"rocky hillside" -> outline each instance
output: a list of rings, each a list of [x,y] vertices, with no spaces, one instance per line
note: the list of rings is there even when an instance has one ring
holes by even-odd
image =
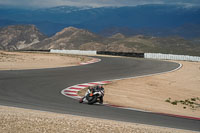
[[[108,45],[123,46],[126,48],[126,51],[129,47],[129,51],[127,52],[148,52],[159,53],[174,54],[193,55],[200,55],[200,43],[198,44],[193,41],[186,40],[180,37],[155,37],[139,35],[134,36],[130,37],[129,37],[108,43],[110,44]],[[110,50],[115,51],[116,49],[117,48],[112,46]]]
[[[198,45],[197,41],[192,41],[186,40],[180,37],[156,37],[139,35],[127,37],[120,33],[118,33],[112,36],[107,38],[99,36],[86,30],[74,28],[75,27],[68,27],[59,32],[55,35],[40,42],[31,46],[31,49],[70,49],[91,50],[113,51],[118,52],[153,52],[160,53],[181,54],[196,55],[200,55],[200,45]]]
[[[138,50],[133,47],[129,47],[125,46],[125,44],[119,42],[127,38],[123,35],[119,33],[108,38],[102,37],[88,31],[87,30],[79,29],[72,27],[68,27],[57,33],[53,36],[49,38],[44,39],[44,40],[33,45],[28,48],[31,49],[37,49],[41,50],[52,49],[68,49],[72,50],[76,49],[85,50],[91,50],[110,51],[114,51],[121,52],[119,51],[126,52],[138,52],[136,51]]]
[[[88,31],[87,30],[79,29],[72,27],[68,27],[57,33],[53,36],[49,38],[47,38],[40,42],[29,47],[31,49],[73,49],[92,50],[104,50],[105,45],[104,45],[102,41],[104,40],[103,38]]]
[[[41,41],[42,40],[46,38],[46,36],[39,32],[39,30],[33,25],[17,25],[15,26],[11,26],[0,28],[0,49],[5,50],[13,50],[22,49],[30,46]]]
[[[12,26],[0,29],[0,49],[12,50],[21,49],[41,50],[56,49],[82,50],[95,50],[104,51],[127,52],[149,52],[162,53],[177,54],[192,55],[196,55],[200,56],[200,44],[199,38],[191,40],[186,40],[182,38],[177,36],[171,37],[156,37],[140,35],[132,36],[128,37],[120,33],[118,33],[110,37],[102,37],[86,30],[72,27],[65,28],[61,31],[55,34],[54,36],[47,38],[38,31],[36,27],[32,25],[26,26]]]

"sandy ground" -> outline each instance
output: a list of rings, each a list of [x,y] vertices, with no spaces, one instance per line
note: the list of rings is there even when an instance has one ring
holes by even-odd
[[[114,82],[108,85],[104,86],[106,91],[105,98],[105,102],[116,105],[119,105],[149,111],[182,115],[191,116],[200,118],[200,62],[188,62],[180,61],[179,63],[183,64],[182,68],[177,71],[163,74],[159,75],[144,77],[140,78],[128,79],[118,81],[114,81]],[[182,103],[177,101],[177,105],[172,104],[175,100],[180,101],[182,100]],[[170,98],[170,103],[165,101]],[[185,100],[187,105],[182,104]],[[187,103],[187,101],[194,102],[192,103]],[[190,99],[193,98],[193,100]]]
[[[33,69],[50,68],[61,67],[72,66],[80,64],[81,62],[85,62],[89,60],[89,58],[87,57],[73,55],[59,54],[46,53],[24,52],[10,52],[0,51],[0,70],[10,70],[29,69]]]
[[[99,133],[196,133],[191,131],[183,130],[168,128],[138,124],[129,123],[125,122],[119,122],[108,120],[99,119],[86,117],[82,117],[63,114],[52,113],[48,112],[31,110],[27,109],[14,108],[12,107],[0,106],[0,132],[3,133],[94,133],[92,132]]]

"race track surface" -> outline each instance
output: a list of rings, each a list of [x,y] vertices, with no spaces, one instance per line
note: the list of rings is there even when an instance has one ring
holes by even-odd
[[[179,64],[173,63],[154,60],[139,59],[133,58],[121,58],[101,57],[97,57],[103,60],[100,62],[88,65],[71,67],[63,68],[45,69],[37,70],[28,70],[6,71],[0,71],[0,104],[5,105],[18,107],[48,111],[62,113],[100,118],[123,121],[154,125],[161,126],[191,130],[200,131],[200,121],[196,120],[183,118],[179,118],[163,115],[156,114],[116,108],[100,105],[95,105],[79,104],[78,101],[64,96],[60,93],[63,89],[76,84],[99,81],[130,77],[163,72],[175,69],[179,66]]]

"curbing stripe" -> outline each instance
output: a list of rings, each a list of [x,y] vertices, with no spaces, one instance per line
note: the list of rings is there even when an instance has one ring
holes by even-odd
[[[81,90],[83,88],[76,88],[72,87],[68,89],[77,90]]]
[[[70,91],[79,91],[79,89],[74,89],[75,87],[71,88],[69,88],[63,89],[67,91],[67,90]],[[77,87],[76,86],[76,88],[77,88]],[[81,89],[81,88],[80,87],[80,89]]]
[[[75,94],[66,93],[66,95],[72,96],[75,97],[73,96],[77,96],[79,95]]]
[[[79,85],[77,86],[84,87],[89,87],[89,85]]]
[[[78,95],[77,92],[65,92],[66,95],[70,94],[71,96],[71,94]]]
[[[71,86],[74,88],[84,88],[86,87],[82,87],[78,85]]]
[[[80,65],[85,65],[99,62],[101,61],[101,59],[95,58],[92,59],[92,60],[85,62],[80,63]]]
[[[93,85],[98,85],[98,83],[89,83]]]
[[[77,91],[72,91],[66,90],[63,92],[70,93],[77,93]]]
[[[91,84],[89,83],[83,83],[85,84],[82,84],[80,85],[85,87],[86,86],[91,86]]]
[[[76,88],[73,86],[67,88],[61,91],[61,95],[62,94],[71,98],[75,99],[79,99],[82,97],[76,97],[78,96],[78,92],[82,90],[83,89],[87,88],[89,86],[93,86],[101,84],[110,83],[109,81],[101,81],[103,82],[98,82],[98,84],[93,82],[91,83],[85,83],[76,85],[74,86],[79,86],[82,88]],[[75,90],[77,91],[74,91]]]
[[[177,115],[165,113],[155,113],[157,114],[170,116],[174,117],[183,118],[189,119],[200,120],[200,118],[196,117],[185,116],[181,115]]]

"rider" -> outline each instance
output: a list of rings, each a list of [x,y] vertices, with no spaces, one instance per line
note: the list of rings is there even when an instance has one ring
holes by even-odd
[[[98,92],[99,90],[102,94],[100,98],[99,96],[99,101],[100,99],[99,103],[102,104],[103,104],[103,99],[104,93],[104,89],[102,85],[98,85],[96,88]]]
[[[81,102],[86,101],[86,97],[90,92],[94,90],[102,93],[102,96],[100,97],[99,98],[100,101],[99,102],[100,104],[104,104],[103,103],[104,89],[102,85],[98,85],[98,86],[89,87],[87,92],[86,92],[84,97],[80,99],[80,101],[78,102],[83,103]]]

